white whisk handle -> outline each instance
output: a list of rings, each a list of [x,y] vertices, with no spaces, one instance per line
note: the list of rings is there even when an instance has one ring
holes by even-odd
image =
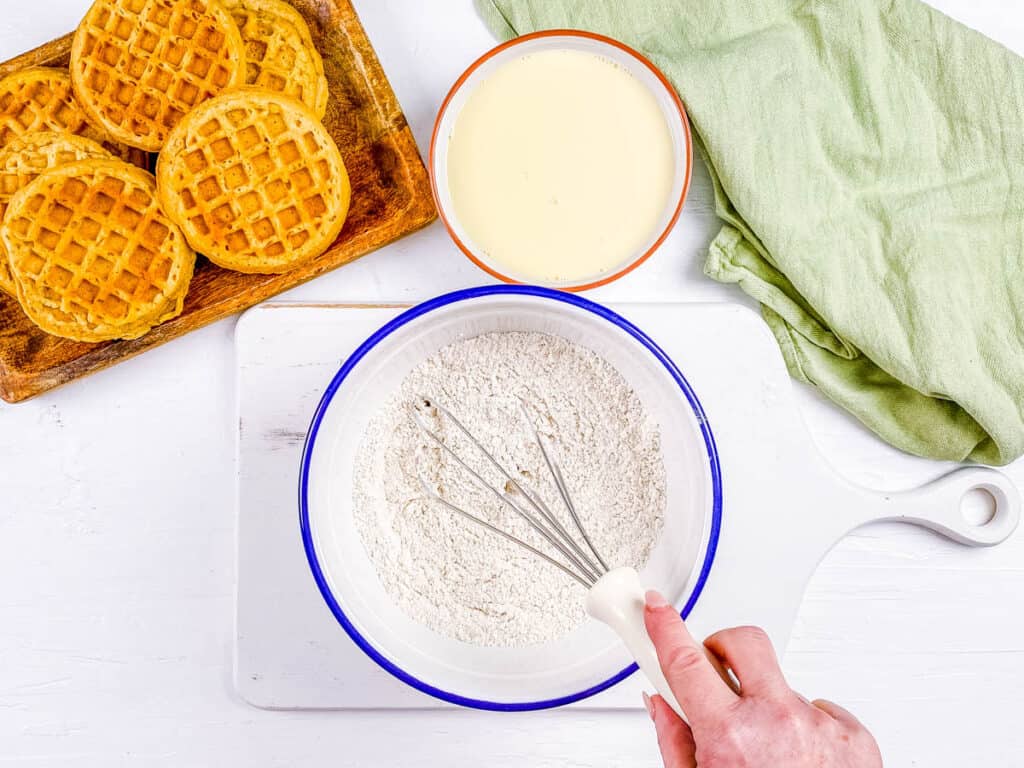
[[[644,618],[645,593],[637,573],[633,568],[621,567],[610,571],[600,578],[587,594],[585,607],[588,614],[611,628],[622,640],[642,671],[657,691],[681,718],[685,716],[663,673],[653,644],[646,630]]]

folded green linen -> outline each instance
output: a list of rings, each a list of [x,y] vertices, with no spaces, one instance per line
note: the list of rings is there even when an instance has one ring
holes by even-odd
[[[715,280],[734,283],[760,302],[793,377],[811,383],[894,446],[927,457],[1004,465],[1024,453],[1024,59],[916,0],[477,0],[478,8],[496,35],[505,38],[543,28],[583,28],[618,38],[649,56],[675,84],[685,103],[715,185],[718,213],[725,223],[710,248],[705,270]]]

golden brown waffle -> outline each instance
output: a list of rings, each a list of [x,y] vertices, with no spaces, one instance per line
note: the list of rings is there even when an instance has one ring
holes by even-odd
[[[19,300],[29,317],[44,331],[67,338],[92,342],[121,338],[137,338],[157,324],[180,314],[196,260],[181,232],[159,208],[154,178],[143,170],[114,159],[90,159],[69,164],[46,171],[12,197],[2,231]]]
[[[312,109],[318,118],[323,118],[327,108],[328,86],[322,59],[314,44],[306,22],[292,6],[282,0],[220,0],[237,24],[246,48],[246,84],[296,97]]]
[[[0,293],[6,293],[10,295],[16,295],[16,290],[7,260],[6,251],[0,245]]]
[[[149,151],[159,151],[171,129],[196,105],[226,89],[244,83],[245,71],[244,47],[238,29],[225,9],[215,0],[96,0],[81,22],[72,45],[70,70],[76,96],[91,120],[119,141]]]
[[[83,135],[98,141],[105,139],[102,132],[90,125],[85,112],[74,98],[70,76],[67,71],[48,67],[36,67],[18,71],[0,80],[0,147],[4,147],[18,137],[28,133],[47,130],[60,131]]]
[[[222,267],[248,273],[281,273],[323,253],[339,234],[346,218],[350,197],[349,179],[338,148],[315,114],[299,101],[271,92],[245,87],[212,99],[189,114],[174,130],[158,162],[157,173],[160,198],[169,216],[182,228],[191,246]]]
[[[15,139],[0,151],[0,222],[2,222],[9,201],[17,191],[32,181],[41,173],[51,168],[84,159],[110,157],[109,153],[95,141],[71,134],[46,131],[26,134]],[[15,296],[16,290],[7,262],[6,251],[0,239],[0,289]]]

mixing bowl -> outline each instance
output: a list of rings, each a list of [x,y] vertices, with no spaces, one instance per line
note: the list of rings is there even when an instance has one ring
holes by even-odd
[[[580,30],[547,30],[521,36],[496,47],[479,58],[458,78],[442,104],[436,119],[430,146],[429,167],[433,192],[440,216],[454,241],[463,253],[480,268],[506,283],[536,282],[536,278],[511,272],[508,268],[497,264],[469,235],[456,214],[448,183],[448,156],[452,133],[460,112],[477,86],[503,64],[531,53],[555,50],[571,50],[594,54],[611,61],[635,77],[655,98],[668,128],[674,151],[673,181],[666,206],[655,229],[643,247],[625,257],[616,267],[585,279],[543,283],[567,291],[581,291],[609,283],[628,273],[652,255],[671,230],[681,212],[689,187],[692,169],[692,140],[685,108],[673,87],[662,73],[640,53],[611,38]]]
[[[570,294],[529,286],[493,286],[450,293],[412,308],[378,330],[347,359],[328,386],[310,425],[300,471],[300,524],[311,572],[330,610],[354,642],[385,670],[422,691],[456,704],[495,710],[524,710],[556,706],[585,698],[618,682],[636,670],[628,654],[612,631],[591,619],[559,640],[528,647],[478,647],[443,636],[410,619],[388,598],[354,524],[352,498],[354,460],[369,420],[393,393],[411,369],[444,346],[455,341],[494,331],[544,332],[592,349],[620,371],[660,428],[667,479],[664,529],[641,576],[646,586],[659,589],[686,615],[697,601],[713,563],[721,517],[720,471],[713,435],[696,395],[676,365],[640,330],[607,308]]]

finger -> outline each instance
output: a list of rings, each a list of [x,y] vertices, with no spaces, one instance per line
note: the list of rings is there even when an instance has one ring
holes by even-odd
[[[695,744],[692,732],[689,726],[679,718],[661,696],[655,696],[649,699],[651,716],[655,725],[659,747],[666,768],[696,768]]]
[[[720,677],[706,656],[704,648],[694,640],[676,611],[659,593],[653,591],[646,593],[645,622],[648,633],[656,649],[659,661],[668,683],[691,724],[696,726],[709,725],[721,719],[738,698]]]
[[[812,705],[829,715],[834,719],[842,723],[861,728],[864,728],[859,720],[850,712],[844,708],[830,701],[819,699],[812,702]]]
[[[706,639],[703,644],[733,671],[739,680],[741,688],[741,695],[770,696],[789,691],[772,644],[766,633],[758,627],[745,626],[719,631]]]
[[[715,655],[709,648],[705,647],[704,650],[706,656],[719,676],[734,693],[740,694],[740,685],[737,678],[727,667],[720,658]]]

